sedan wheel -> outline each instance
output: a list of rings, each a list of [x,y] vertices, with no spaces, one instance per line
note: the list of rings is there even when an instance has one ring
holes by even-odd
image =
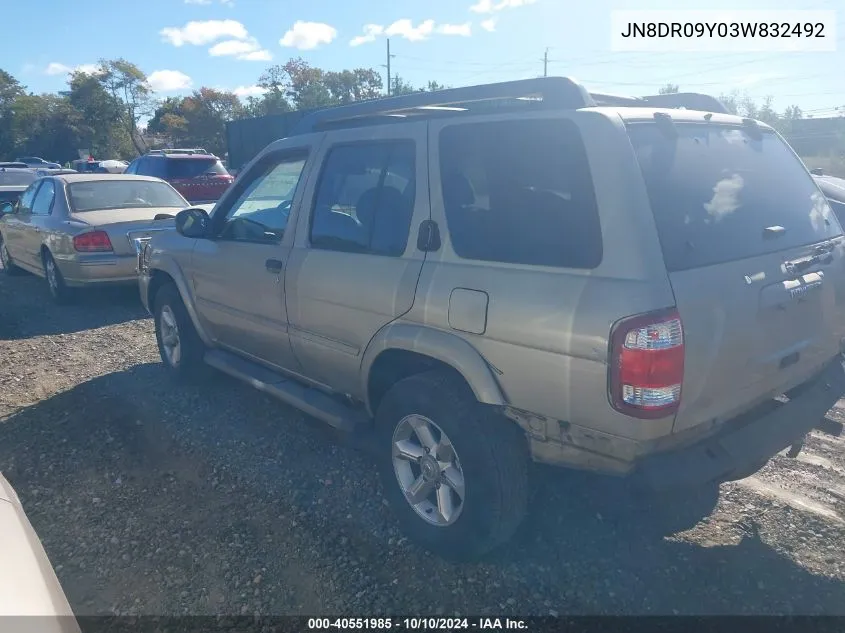
[[[55,261],[49,252],[45,252],[43,256],[43,265],[49,291],[55,302],[61,304],[68,303],[73,297],[72,290],[66,285],[61,273]]]
[[[169,305],[163,305],[160,311],[160,322],[159,324],[161,335],[162,346],[165,357],[165,359],[172,368],[177,368],[181,360],[181,343],[178,324],[174,311]]]

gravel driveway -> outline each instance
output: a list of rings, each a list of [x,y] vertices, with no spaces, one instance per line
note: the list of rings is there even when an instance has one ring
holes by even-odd
[[[736,614],[759,613],[845,614],[845,563],[842,555],[845,509],[845,439],[813,433],[798,461],[779,456],[753,478],[722,486],[720,499],[704,495],[653,508],[642,507],[617,483],[590,476],[538,469],[534,506],[524,529],[510,547],[482,563],[457,565],[441,561],[404,541],[385,504],[371,458],[294,410],[221,375],[196,388],[170,384],[158,358],[151,320],[143,313],[134,290],[87,293],[77,305],[58,307],[49,302],[44,281],[27,275],[0,278],[0,468],[16,489],[77,615],[102,614],[523,614]],[[845,419],[836,408],[829,416]]]

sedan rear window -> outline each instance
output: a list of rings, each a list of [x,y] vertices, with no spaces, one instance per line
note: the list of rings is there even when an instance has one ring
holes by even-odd
[[[168,158],[166,162],[166,178],[175,180],[182,179],[191,179],[206,175],[211,176],[224,175],[228,175],[226,169],[218,159],[192,158]]]
[[[34,171],[28,170],[0,170],[0,186],[27,186],[33,182],[38,176]]]
[[[738,260],[822,241],[842,234],[842,230],[827,201],[791,149],[775,134],[765,131],[756,139],[746,128],[702,123],[676,124],[677,138],[650,122],[629,124],[628,132],[639,160],[657,227],[667,269],[671,272]],[[771,227],[783,227],[772,232],[764,230]]]
[[[68,195],[73,211],[79,212],[108,209],[158,207],[185,208],[189,206],[186,200],[168,184],[161,182],[138,180],[103,180],[71,183],[67,187]]]

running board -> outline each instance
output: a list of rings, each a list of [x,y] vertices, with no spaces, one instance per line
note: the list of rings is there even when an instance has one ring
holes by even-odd
[[[207,364],[252,386],[338,429],[345,431],[354,431],[370,423],[367,414],[347,406],[321,391],[301,384],[267,368],[223,350],[215,349],[206,352],[204,359]]]

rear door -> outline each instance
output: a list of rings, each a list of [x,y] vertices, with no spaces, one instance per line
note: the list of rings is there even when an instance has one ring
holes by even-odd
[[[428,189],[426,123],[416,123],[337,131],[319,152],[319,175],[309,183],[286,276],[286,297],[293,349],[307,377],[343,393],[360,395],[359,371],[364,351],[376,332],[411,309],[425,254],[417,245],[416,227],[430,216]]]
[[[839,342],[845,331],[845,270],[842,229],[821,192],[791,149],[774,132],[706,123],[675,123],[674,130],[648,122],[629,123],[628,130],[643,172],[669,276],[684,327],[686,354],[681,406],[675,424],[676,431],[707,422],[723,421],[804,381],[839,352]]]

